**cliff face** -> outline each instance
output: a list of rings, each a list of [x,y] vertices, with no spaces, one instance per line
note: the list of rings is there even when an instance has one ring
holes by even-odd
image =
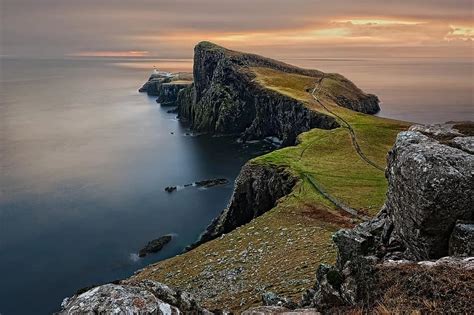
[[[180,91],[184,89],[192,86],[192,75],[188,73],[171,73],[161,72],[152,74],[148,80],[139,90],[140,93],[146,93],[151,96],[157,96],[157,102],[164,106],[177,106],[178,95]]]
[[[211,240],[223,234],[227,233],[261,215],[274,207],[278,200],[290,193],[297,181],[297,179],[290,174],[284,169],[273,167],[269,165],[264,165],[248,163],[242,169],[235,183],[235,188],[229,206],[213,221],[202,235],[197,243],[193,244],[190,248],[192,248]]]
[[[204,42],[196,45],[194,60],[194,97],[186,99],[193,102],[187,104],[183,102],[179,107],[179,117],[190,122],[191,128],[197,131],[222,134],[241,134],[244,140],[261,139],[269,136],[276,137],[282,140],[284,145],[293,144],[298,134],[313,128],[333,129],[339,126],[333,117],[311,110],[302,102],[290,97],[265,88],[254,81],[255,77],[251,70],[252,67],[264,67],[288,73],[293,73],[318,78],[324,74],[319,71],[302,69],[260,56],[231,51],[208,42]],[[334,95],[335,99],[339,96],[341,100],[340,105],[348,108],[367,113],[373,113],[379,110],[377,97],[371,95],[367,95],[360,92],[355,99],[343,99],[343,95]],[[354,85],[345,79],[349,84]]]

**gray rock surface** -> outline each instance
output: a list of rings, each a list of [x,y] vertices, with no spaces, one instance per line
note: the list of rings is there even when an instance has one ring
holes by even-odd
[[[165,285],[154,281],[146,280],[138,282],[102,285],[91,289],[83,293],[65,299],[61,305],[62,309],[58,314],[150,314],[157,315],[164,314],[168,315],[181,314],[213,314],[200,306],[192,296],[184,292],[176,291]]]
[[[139,287],[115,285],[116,284],[107,284],[95,288],[79,295],[63,301],[62,306],[63,310],[58,314],[164,314],[179,314],[179,310],[175,307],[158,299],[150,292]]]
[[[295,309],[298,305],[289,299],[284,297],[282,297],[272,292],[265,292],[262,296],[262,302],[264,306],[274,306],[283,307],[289,309]]]
[[[449,240],[449,256],[458,256],[465,257],[474,256],[474,221],[458,221],[455,226]]]
[[[448,244],[450,235],[457,220],[474,220],[474,156],[462,150],[452,147],[416,131],[400,132],[393,148],[389,154],[386,174],[389,182],[386,205],[394,232],[412,255],[418,260],[439,258],[448,255]]]

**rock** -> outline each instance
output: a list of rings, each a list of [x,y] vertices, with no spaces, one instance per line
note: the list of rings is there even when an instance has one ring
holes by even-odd
[[[414,125],[409,128],[409,131],[416,131],[421,133],[427,136],[437,140],[449,140],[463,135],[461,132],[453,128],[454,124],[433,124],[431,125]]]
[[[64,300],[62,304],[62,309],[58,314],[119,314],[179,314],[179,310],[175,307],[158,299],[151,293],[139,287],[117,285],[111,284],[107,284],[95,288],[79,295]]]
[[[228,184],[229,181],[227,179],[223,178],[218,178],[216,179],[212,179],[195,182],[196,186],[199,187],[209,188],[212,187],[219,185],[223,185]]]
[[[169,193],[171,193],[177,190],[177,187],[175,186],[169,186],[165,188],[165,191]]]
[[[343,305],[359,305],[372,306],[392,291],[408,300],[414,300],[413,309],[422,309],[426,300],[433,300],[440,312],[458,310],[462,313],[468,309],[471,302],[463,297],[472,295],[474,291],[464,284],[467,279],[474,278],[474,258],[463,259],[452,257],[439,258],[447,255],[472,256],[474,241],[473,211],[474,185],[474,157],[465,149],[474,144],[471,136],[467,136],[459,130],[474,130],[465,122],[460,129],[452,129],[459,124],[416,126],[409,131],[400,133],[388,157],[386,174],[388,181],[387,199],[384,206],[376,217],[353,228],[340,230],[334,234],[333,239],[338,249],[337,265],[333,267],[322,264],[317,272],[317,281],[313,289],[307,291],[302,300],[301,306],[314,306],[324,311]],[[435,275],[440,275],[445,280],[437,280]]]
[[[435,259],[448,255],[448,244],[451,233],[457,220],[474,220],[474,156],[464,151],[447,145],[416,131],[408,131],[399,134],[395,144],[388,157],[388,165],[386,173],[389,184],[386,205],[390,219],[393,224],[393,231],[400,239],[409,252],[416,260]],[[432,134],[437,134],[435,130],[431,130]]]
[[[166,235],[151,241],[143,248],[139,251],[139,257],[144,257],[148,254],[153,253],[155,253],[161,250],[167,244],[172,240],[172,236],[170,235]]]
[[[192,86],[192,74],[188,73],[173,73],[161,72],[152,74],[149,79],[139,90],[139,92],[158,97],[157,102],[164,106],[177,106],[178,95],[180,91],[191,86]]]
[[[298,305],[289,299],[287,298],[281,297],[276,294],[272,292],[265,292],[262,296],[262,301],[264,306],[274,306],[283,307],[289,309],[295,309]]]
[[[463,256],[465,257],[474,256],[474,221],[466,222],[468,221],[458,221],[455,226],[451,235],[449,242],[449,256]]]
[[[327,265],[323,264],[318,267],[316,278],[316,285],[313,294],[312,300],[309,306],[316,306],[321,309],[325,309],[336,306],[343,305],[345,304],[340,291],[341,285],[343,281],[343,278],[339,271],[334,267]]]
[[[213,314],[202,307],[192,296],[187,293],[175,290],[163,284],[149,280],[139,281],[139,282],[116,284],[108,284],[96,287],[83,293],[64,300],[62,304],[62,309],[58,314],[165,314]]]
[[[468,137],[457,137],[449,141],[448,144],[453,147],[457,148],[466,152],[470,154],[474,154],[474,139],[473,135]]]

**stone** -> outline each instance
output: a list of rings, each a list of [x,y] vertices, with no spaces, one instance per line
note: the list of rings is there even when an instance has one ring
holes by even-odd
[[[179,314],[179,309],[158,299],[151,293],[139,287],[110,284],[106,284],[92,289],[77,296],[65,299],[62,304],[62,309],[58,314],[134,314]]]
[[[280,297],[280,296],[272,292],[265,292],[262,296],[262,301],[264,306],[275,306],[284,307],[288,309],[295,309],[298,305],[289,299],[284,297]]]
[[[172,240],[172,236],[170,235],[165,235],[157,239],[150,241],[145,247],[140,250],[138,256],[140,257],[144,257],[148,254],[153,253],[155,253],[163,249],[163,247],[167,244]]]
[[[465,257],[474,256],[474,221],[458,221],[455,225],[449,241],[449,256],[458,256]]]
[[[228,184],[229,181],[227,179],[223,178],[215,178],[217,179],[212,179],[195,182],[195,185],[198,187],[210,188],[215,186]]]
[[[416,131],[401,132],[388,156],[388,165],[386,173],[389,184],[386,204],[388,215],[393,223],[393,231],[416,260],[436,259],[448,255],[448,246],[450,234],[457,220],[472,220],[474,216],[474,156],[464,151],[447,145]]]
[[[171,193],[177,190],[177,187],[175,186],[169,186],[165,188],[165,191],[169,193]]]

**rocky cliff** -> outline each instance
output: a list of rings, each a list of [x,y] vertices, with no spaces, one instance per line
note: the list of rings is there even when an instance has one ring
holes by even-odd
[[[335,119],[329,115],[309,109],[304,102],[291,97],[266,88],[257,83],[252,68],[261,67],[275,70],[285,73],[290,73],[313,77],[315,81],[325,74],[319,71],[302,69],[260,56],[232,51],[208,42],[202,42],[196,46],[194,60],[194,84],[193,91],[183,92],[180,97],[179,117],[190,122],[191,128],[197,131],[222,134],[240,134],[243,140],[261,139],[269,136],[281,139],[284,145],[293,144],[298,134],[313,128],[331,129],[339,126]],[[354,92],[350,99],[339,93],[332,95],[335,102],[341,106],[365,113],[376,113],[379,109],[377,96],[364,93],[358,89],[348,80],[338,75],[341,81]]]
[[[273,166],[253,163],[247,163],[243,168],[236,180],[234,189],[229,206],[216,218],[213,221],[195,244],[191,245],[188,249],[191,249],[201,244],[227,233],[261,215],[274,207],[278,200],[291,192],[298,179],[283,168],[277,168]]]
[[[188,73],[176,73],[159,72],[152,74],[148,80],[139,90],[140,93],[146,93],[151,96],[157,96],[157,102],[163,106],[177,106],[178,96],[180,91],[189,87],[192,86],[192,74]]]

